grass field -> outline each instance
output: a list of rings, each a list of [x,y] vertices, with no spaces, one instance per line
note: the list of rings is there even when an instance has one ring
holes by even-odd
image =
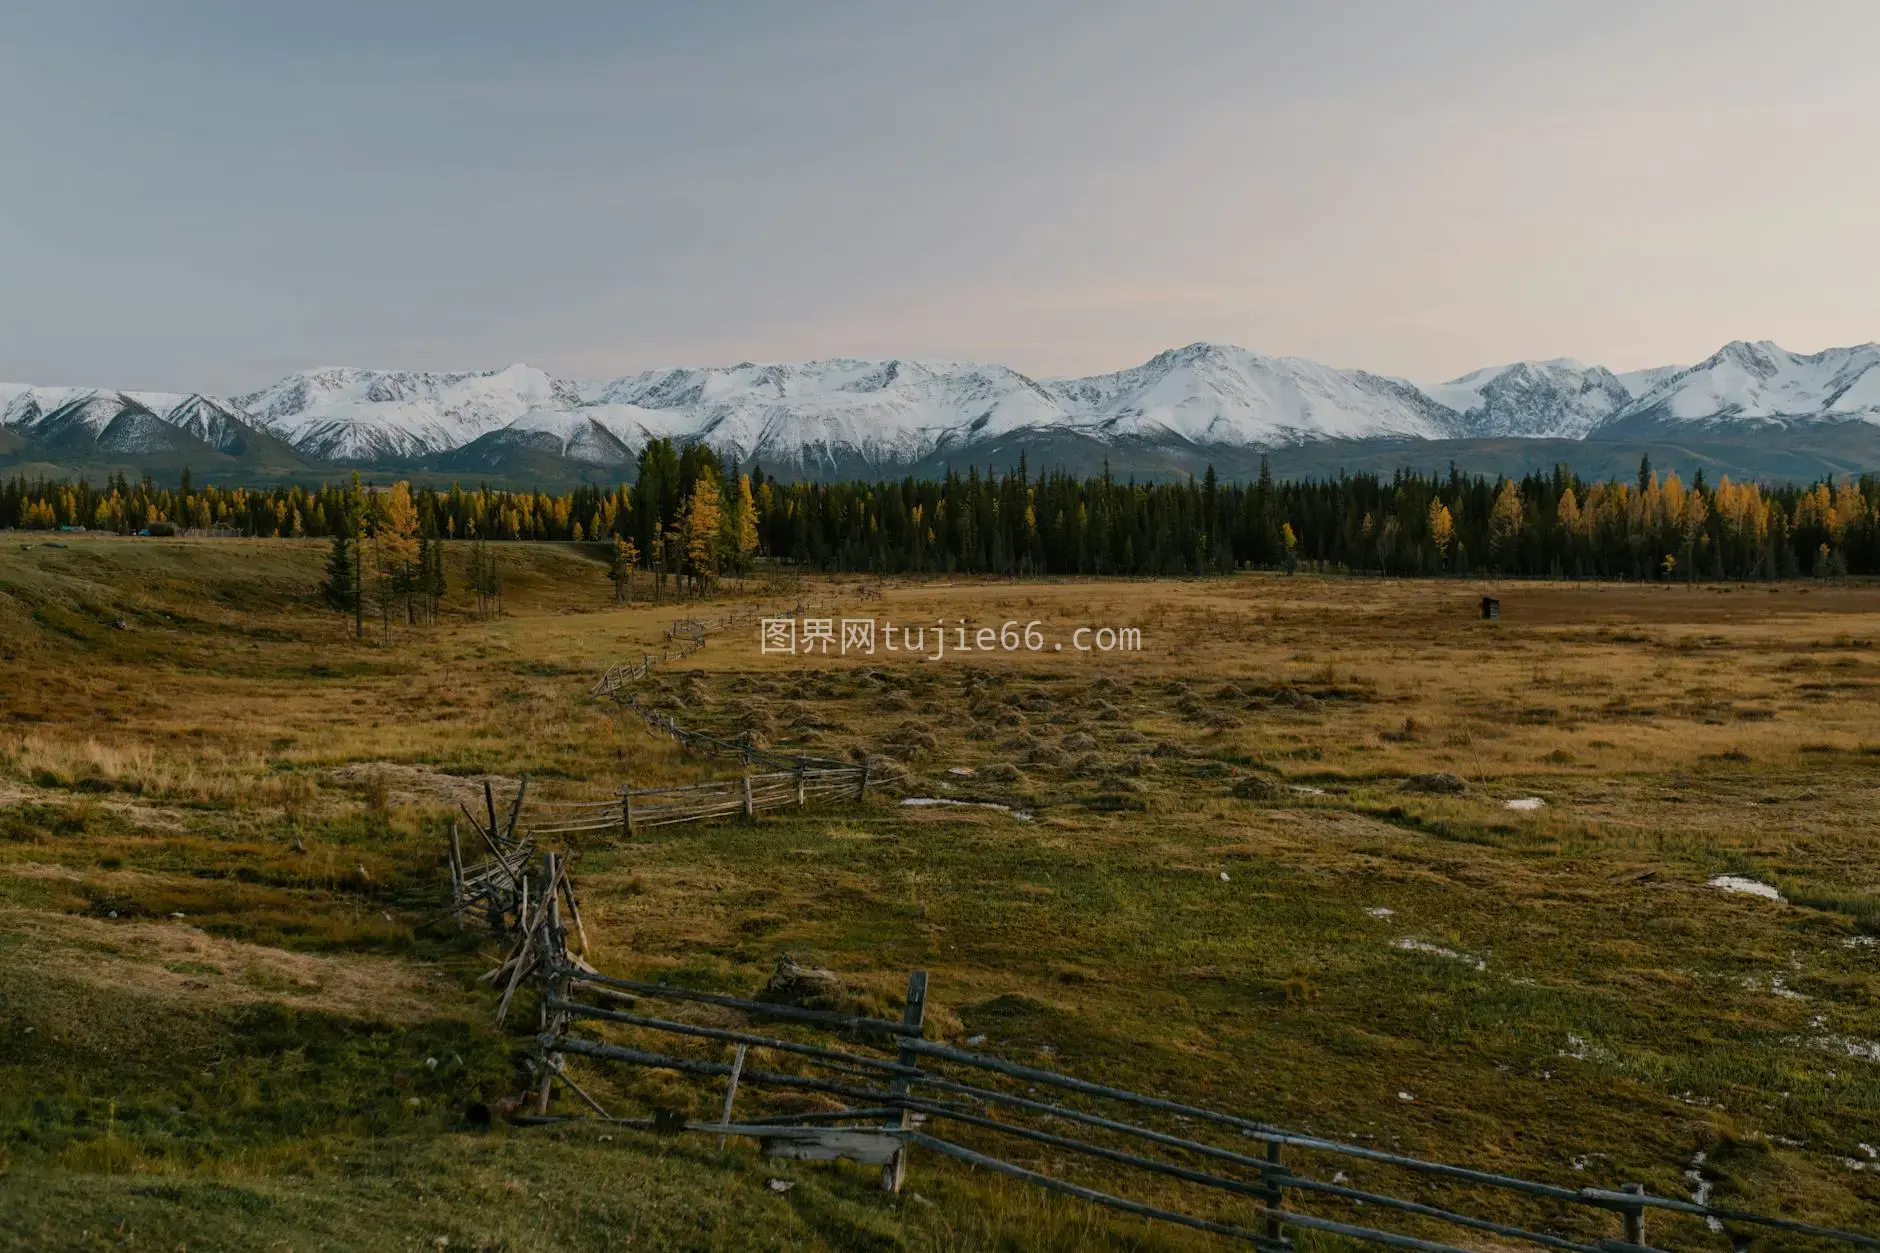
[[[505,615],[475,620],[460,572],[440,623],[351,636],[351,624],[311,606],[325,550],[305,542],[6,538],[0,572],[0,1243],[21,1248],[486,1248],[1199,1249],[1225,1244],[1109,1215],[920,1157],[899,1199],[858,1166],[780,1164],[710,1141],[463,1125],[465,1102],[513,1093],[525,1036],[492,1025],[488,945],[434,921],[446,898],[443,826],[457,799],[526,771],[540,799],[580,799],[721,774],[586,693],[601,669],[655,648],[674,616],[808,601],[821,613],[911,624],[1041,622],[1044,651],[803,659],[760,654],[755,628],[725,634],[649,681],[647,694],[687,725],[907,772],[863,806],[598,840],[571,849],[599,967],[749,993],[785,951],[840,972],[860,1001],[896,1013],[909,969],[928,969],[933,1032],[1025,1061],[1342,1138],[1576,1186],[1634,1181],[1684,1197],[1702,1180],[1718,1202],[1872,1229],[1880,1183],[1880,588],[1819,584],[1666,586],[1393,582],[1256,575],[1197,582],[945,582],[755,578],[707,605],[613,606],[602,557],[565,545],[504,547]],[[660,1080],[590,1072],[583,1081],[628,1111],[706,1098]],[[1139,627],[1140,653],[1080,654],[1072,629]],[[1670,1247],[1729,1249],[1728,1236],[1662,1221]],[[897,805],[905,796],[993,802],[1008,809]],[[1783,899],[1711,885],[1720,875],[1767,886]],[[1501,622],[1477,620],[1484,592],[1502,597]],[[1456,776],[1461,792],[1425,791],[1433,772]]]

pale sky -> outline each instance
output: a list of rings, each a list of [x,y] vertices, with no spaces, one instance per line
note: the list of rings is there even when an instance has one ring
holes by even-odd
[[[314,365],[491,369],[522,360],[573,378],[606,378],[660,365],[891,355],[999,361],[1038,376],[1110,371],[1202,338],[1430,382],[1512,359],[1572,356],[1622,369],[1701,359],[1730,338],[1771,339],[1798,352],[1880,339],[1880,4],[1870,0],[1139,0],[782,0],[651,4],[194,0],[10,0],[0,12],[0,381],[240,392]]]

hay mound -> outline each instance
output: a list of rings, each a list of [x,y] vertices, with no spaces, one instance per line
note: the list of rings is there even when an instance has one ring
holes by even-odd
[[[1459,777],[1449,772],[1432,772],[1411,777],[1405,784],[1406,790],[1434,794],[1452,794],[1461,793],[1466,790],[1466,783]]]
[[[1259,800],[1268,800],[1278,796],[1280,790],[1277,784],[1266,778],[1255,775],[1237,780],[1231,788],[1231,795],[1242,799]]]
[[[1150,756],[1158,758],[1168,758],[1185,756],[1185,750],[1173,741],[1163,740],[1157,742],[1150,752]]]
[[[1050,767],[1061,767],[1067,762],[1067,756],[1062,750],[1047,744],[1041,744],[1033,747],[1027,759],[1034,764]]]
[[[979,773],[982,778],[992,781],[1006,783],[1017,783],[1023,778],[1021,771],[1013,763],[996,763],[982,769]]]
[[[1094,749],[1097,743],[1094,737],[1084,731],[1075,731],[1063,737],[1062,746],[1067,752],[1084,752]]]

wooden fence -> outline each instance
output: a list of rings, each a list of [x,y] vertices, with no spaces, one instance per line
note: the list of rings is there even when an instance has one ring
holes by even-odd
[[[555,805],[551,816],[530,826],[532,836],[562,836],[615,830],[626,836],[654,827],[742,816],[747,818],[768,810],[803,808],[811,804],[865,800],[870,783],[870,768],[800,759],[802,764],[781,771],[744,774],[738,778],[684,786],[621,790],[616,799]]]
[[[758,611],[746,609],[728,612],[711,621],[689,618],[676,619],[666,630],[666,647],[657,653],[644,653],[640,659],[616,664],[608,668],[590,689],[590,694],[597,696],[615,696],[650,675],[657,665],[684,659],[702,648],[708,631],[756,621],[765,615]],[[804,606],[800,603],[787,613],[767,615],[773,617],[796,616],[804,613]]]
[[[1646,1215],[1658,1214],[1679,1248],[1733,1249],[1738,1253],[1831,1246],[1880,1250],[1879,1237],[1648,1193],[1643,1187],[1567,1187],[1387,1152],[1022,1064],[925,1038],[926,974],[913,972],[901,1020],[844,1014],[604,975],[587,962],[577,906],[563,861],[546,853],[519,941],[503,964],[485,977],[505,987],[498,1016],[508,1013],[515,990],[533,976],[539,999],[530,1123],[565,1121],[549,1114],[557,1085],[579,1099],[587,1117],[628,1126],[754,1139],[772,1155],[811,1159],[844,1158],[882,1167],[884,1187],[899,1189],[915,1147],[1092,1203],[1276,1250],[1290,1248],[1289,1231],[1321,1232],[1379,1246],[1443,1253],[1473,1253],[1442,1238],[1443,1228],[1574,1253],[1650,1253],[1671,1246],[1646,1243]],[[656,1068],[724,1084],[719,1120],[697,1121],[658,1111],[648,1118],[617,1118],[569,1073],[569,1061]],[[735,1118],[742,1086],[811,1093],[839,1107],[806,1113]],[[772,1034],[725,1025],[727,1012],[776,1025]],[[1509,1217],[1513,1207],[1555,1218],[1555,1229]],[[686,1006],[707,1006],[710,1024],[674,1017]],[[1124,1195],[1133,1184],[1156,1183],[1155,1202]],[[1344,1173],[1359,1169],[1387,1181],[1359,1188]],[[1029,1165],[1007,1159],[1001,1145],[1029,1146]],[[756,1050],[778,1057],[771,1070],[749,1064]]]
[[[500,935],[513,934],[527,905],[528,870],[536,853],[533,839],[517,832],[527,790],[528,776],[521,777],[514,799],[500,814],[491,784],[484,782],[485,813],[481,820],[460,802],[460,811],[478,836],[486,858],[467,862],[456,820],[452,819],[449,829],[449,863],[452,887],[452,912],[461,924],[472,914],[480,914],[491,930]]]

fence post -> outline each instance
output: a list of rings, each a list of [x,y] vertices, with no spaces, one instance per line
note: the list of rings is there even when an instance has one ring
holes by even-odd
[[[748,1046],[740,1042],[736,1047],[734,1060],[727,1088],[721,1116],[720,1127],[728,1127],[730,1121]],[[719,1144],[720,1151],[726,1148],[729,1132],[721,1133]]]
[[[1282,1145],[1276,1140],[1269,1140],[1266,1144],[1265,1158],[1274,1168],[1262,1173],[1267,1185],[1264,1198],[1268,1213],[1265,1226],[1266,1241],[1262,1247],[1273,1249],[1291,1248],[1291,1240],[1285,1235],[1283,1225],[1276,1213],[1283,1205],[1283,1188],[1277,1181],[1282,1171],[1280,1167]]]
[[[918,1029],[924,1026],[925,999],[927,984],[927,973],[916,969],[910,975],[903,1019],[904,1025]],[[904,1141],[884,1168],[882,1182],[885,1190],[898,1193],[905,1180],[908,1146]],[[918,1068],[920,1056],[907,1047],[904,1039],[898,1051],[899,1065]],[[896,1097],[905,1097],[911,1084],[906,1077],[897,1077],[889,1086]],[[913,1126],[913,1112],[902,1107],[897,1125],[904,1130]]]
[[[806,807],[805,766],[799,761],[796,771],[796,801],[798,808]]]
[[[856,800],[858,804],[865,800],[869,779],[869,766],[865,763],[861,769]]]
[[[457,823],[452,817],[449,828],[453,903],[457,911],[457,921],[460,929],[463,925],[462,909],[464,904],[464,869]]]
[[[538,908],[544,914],[537,943],[540,954],[543,1002],[540,1019],[543,1034],[558,1033],[565,1025],[565,1017],[559,1012],[548,1009],[547,1000],[563,991],[557,986],[562,977],[558,957],[562,947],[559,895],[556,889],[558,870],[556,853],[543,853],[542,888]],[[540,1087],[535,1100],[536,1114],[548,1114],[554,1078],[561,1065],[561,1056],[543,1045],[540,1058]]]
[[[743,812],[746,819],[754,819],[754,808],[751,778],[747,767],[742,776]]]
[[[1624,1207],[1622,1211],[1624,1238],[1629,1245],[1644,1246],[1645,1241],[1644,1228],[1644,1206],[1639,1204]],[[1620,1190],[1629,1194],[1641,1196],[1646,1192],[1642,1184],[1624,1184]]]
[[[623,818],[623,825],[626,838],[631,839],[634,834],[634,823],[632,809],[632,791],[630,785],[620,789]]]

